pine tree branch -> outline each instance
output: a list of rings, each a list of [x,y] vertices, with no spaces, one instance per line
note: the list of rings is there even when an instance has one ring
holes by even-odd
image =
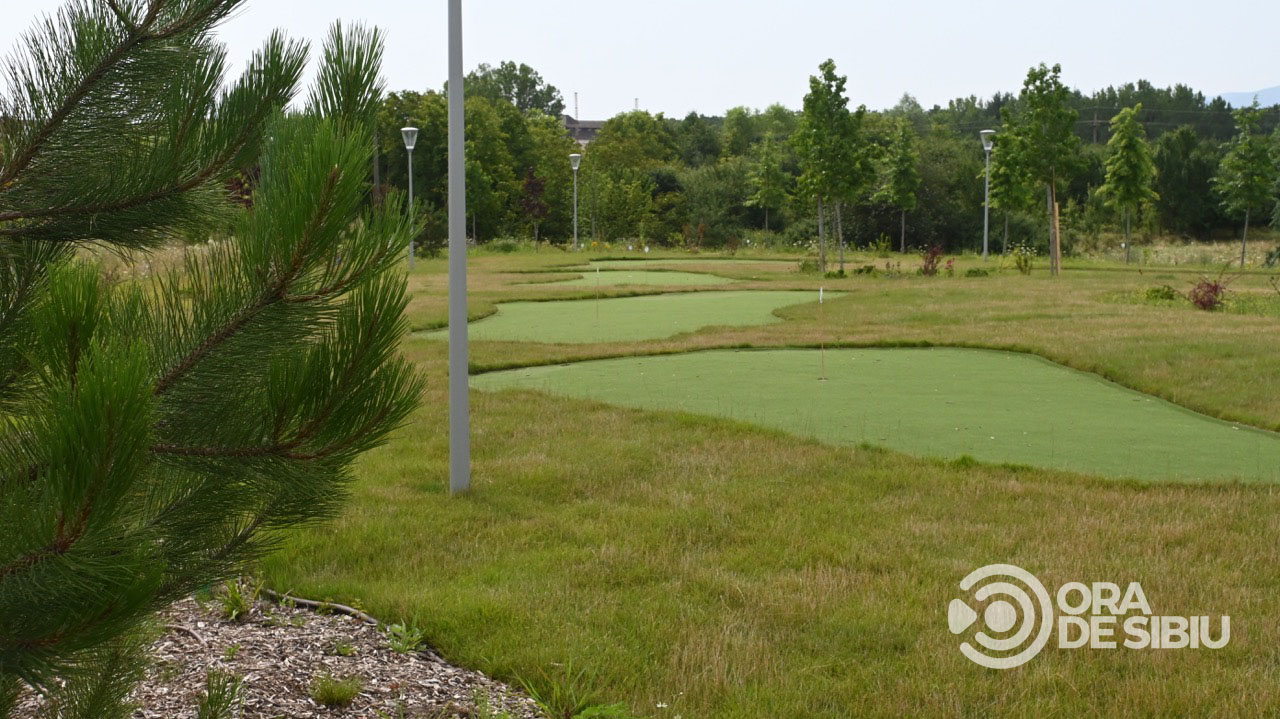
[[[283,300],[289,285],[301,271],[306,249],[332,208],[336,186],[340,175],[339,168],[335,166],[330,173],[327,183],[306,230],[293,253],[289,269],[280,276],[277,281],[252,304],[234,317],[224,326],[212,334],[196,348],[181,359],[157,381],[154,393],[159,396],[167,393],[176,383],[215,349],[240,331],[256,316],[268,307]]]
[[[209,180],[220,171],[248,145],[252,134],[265,117],[270,108],[265,103],[246,126],[233,145],[189,179],[146,194],[113,202],[57,208],[47,208],[36,210],[18,210],[0,214],[0,223],[26,219],[37,219],[60,215],[81,215],[123,211],[190,191]],[[0,236],[18,236],[34,232],[39,228],[29,227],[0,229]]]
[[[48,141],[112,68],[124,60],[126,56],[147,38],[145,30],[156,21],[159,11],[159,3],[155,2],[141,24],[127,35],[123,42],[105,56],[91,71],[87,73],[40,128],[11,165],[0,174],[0,187],[6,186],[30,166]]]

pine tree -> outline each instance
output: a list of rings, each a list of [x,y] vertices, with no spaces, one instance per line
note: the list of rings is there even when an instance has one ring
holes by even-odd
[[[1126,259],[1128,263],[1132,244],[1130,231],[1132,214],[1137,212],[1141,207],[1158,200],[1159,196],[1152,187],[1155,180],[1156,170],[1150,147],[1146,139],[1145,129],[1136,119],[1143,106],[1139,103],[1133,107],[1121,110],[1111,121],[1112,136],[1108,142],[1108,155],[1106,161],[1106,181],[1099,189],[1108,206],[1124,211],[1125,224]]]
[[[142,661],[141,628],[156,611],[199,588],[240,573],[287,527],[331,514],[341,501],[353,460],[405,420],[419,393],[421,381],[396,351],[404,330],[405,282],[394,266],[415,227],[397,197],[368,210],[372,113],[378,96],[381,41],[376,32],[335,27],[326,46],[316,87],[304,112],[285,114],[305,62],[306,47],[274,34],[240,78],[224,89],[225,54],[210,32],[241,0],[73,0],[30,32],[5,67],[9,87],[0,104],[0,444],[0,716],[8,716],[21,681],[44,693],[60,718],[128,716],[123,701]],[[181,267],[143,279],[112,284],[79,252],[89,244],[135,255],[230,222],[232,239],[191,249]],[[229,203],[224,184],[245,167],[259,169],[251,210]]]

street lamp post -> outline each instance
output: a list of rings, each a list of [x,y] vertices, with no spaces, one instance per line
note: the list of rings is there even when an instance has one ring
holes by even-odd
[[[413,212],[414,204],[413,171],[413,151],[416,144],[416,138],[418,134],[418,129],[413,127],[403,127],[401,131],[408,158],[408,208],[411,224],[415,219]],[[408,256],[410,270],[414,266],[415,236],[411,235],[409,241],[409,251]]]
[[[986,157],[985,174],[984,221],[983,250],[982,256],[984,261],[988,260],[989,250],[989,216],[990,194],[990,168],[991,154],[994,143],[993,139],[996,133],[992,130],[981,130],[980,136]]]
[[[574,249],[576,252],[579,248],[578,229],[578,173],[581,163],[582,155],[578,153],[572,153],[569,157],[574,179],[573,210],[573,229]]]

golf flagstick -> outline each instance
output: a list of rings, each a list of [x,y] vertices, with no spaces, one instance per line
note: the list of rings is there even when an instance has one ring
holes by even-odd
[[[820,381],[827,381],[825,366],[825,326],[824,303],[824,288],[820,287],[819,296],[820,343],[821,372]]]

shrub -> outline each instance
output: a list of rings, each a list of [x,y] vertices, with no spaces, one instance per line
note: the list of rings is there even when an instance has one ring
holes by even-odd
[[[867,250],[872,253],[881,258],[889,258],[892,250],[892,239],[887,235],[882,233],[877,239],[868,244]]]
[[[841,279],[847,277],[847,276],[844,270],[837,270],[825,273],[825,278],[830,279]]]
[[[940,262],[943,255],[943,250],[941,246],[937,245],[932,245],[921,251],[922,264],[918,272],[924,276],[937,276]]]
[[[329,708],[341,708],[349,706],[359,694],[363,687],[363,681],[357,676],[350,676],[342,678],[337,678],[329,674],[324,674],[314,680],[310,690],[311,698],[319,704]]]
[[[1189,300],[1197,307],[1206,311],[1213,311],[1219,309],[1223,304],[1227,290],[1227,284],[1221,275],[1217,278],[1202,277],[1193,287],[1188,296]]]
[[[507,239],[493,242],[489,247],[495,252],[505,254],[509,254],[517,252],[520,248],[520,244],[514,240]]]
[[[980,268],[972,268],[967,270],[964,276],[969,278],[988,277],[989,273],[988,271]]]
[[[854,275],[874,275],[878,272],[874,265],[865,265],[852,271]]]
[[[1032,271],[1036,251],[1025,244],[1018,244],[1012,248],[1011,253],[1016,267],[1021,274],[1026,275],[1030,275]]]
[[[949,277],[955,277],[955,260],[956,259],[952,258],[947,260],[945,264],[944,269],[945,274]]]
[[[819,266],[817,260],[813,259],[805,259],[800,262],[798,268],[798,272],[805,274],[815,274],[819,272]]]
[[[1145,299],[1149,301],[1165,301],[1180,299],[1180,294],[1172,287],[1167,284],[1148,288],[1145,293]]]

